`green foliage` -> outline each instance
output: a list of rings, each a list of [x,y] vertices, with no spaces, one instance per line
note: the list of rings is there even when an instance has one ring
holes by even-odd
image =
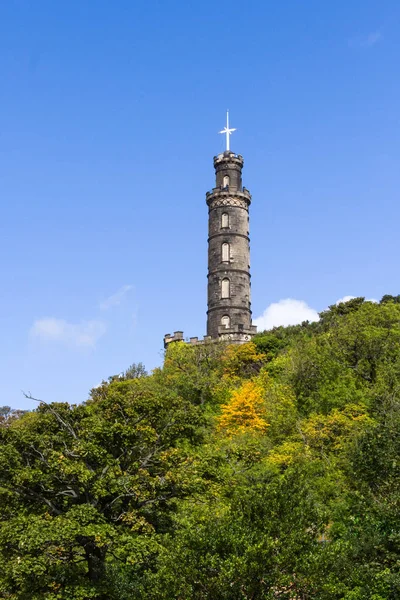
[[[389,295],[384,295],[381,300],[381,304],[389,302],[400,303],[400,295],[395,296]]]
[[[80,406],[61,404],[40,405],[37,411],[20,419],[1,431],[0,478],[0,499],[5,517],[0,529],[0,549],[5,567],[1,590],[16,598],[34,597],[47,598],[78,598],[82,589],[85,597],[97,597],[97,593],[107,594],[105,579],[107,556],[112,555],[118,560],[129,560],[136,535],[150,536],[167,528],[176,499],[192,492],[196,487],[196,475],[191,476],[191,458],[182,445],[185,440],[195,444],[202,418],[197,408],[174,393],[164,389],[153,379],[147,377],[107,384],[95,390],[92,400]],[[65,586],[71,586],[70,596],[66,595]]]
[[[241,345],[233,345],[227,346],[221,358],[223,369],[223,376],[225,380],[231,382],[240,380],[250,378],[258,374],[267,356],[259,352],[257,346],[252,342]]]
[[[176,523],[177,531],[175,535],[166,537],[164,541],[165,550],[159,558],[157,577],[153,578],[148,588],[148,598],[189,598],[197,600],[212,598],[216,600],[251,598],[274,598],[278,592],[290,591],[294,599],[310,589],[308,572],[309,564],[313,552],[319,553],[320,549],[316,538],[318,530],[323,527],[325,516],[316,499],[311,480],[305,479],[303,469],[294,469],[286,472],[283,477],[275,476],[256,465],[249,472],[227,477],[218,499],[212,499],[207,503],[187,503],[183,506]]]
[[[357,312],[362,305],[366,302],[364,297],[358,297],[350,300],[346,302],[341,302],[337,304],[329,306],[327,310],[322,312],[320,315],[320,320],[319,325],[322,330],[326,330],[336,322],[337,322],[337,319],[349,314]]]
[[[398,600],[400,593],[400,296],[384,296],[379,304],[357,298],[324,311],[319,322],[265,331],[244,346],[174,344],[167,349],[163,367],[148,375],[140,363],[102,383],[82,405],[40,404],[37,410],[23,415],[6,407],[0,411],[0,597],[13,600],[173,600],[311,599],[320,600]]]
[[[138,364],[134,363],[125,371],[123,375],[124,379],[134,379],[142,377],[146,377],[148,374],[143,363],[139,362]]]
[[[170,345],[166,352],[163,369],[155,369],[153,377],[162,385],[166,386],[194,404],[202,405],[213,400],[213,388],[218,382],[222,373],[221,364],[221,356],[227,345],[220,343],[216,344],[212,343],[201,345],[193,345],[177,342]]]

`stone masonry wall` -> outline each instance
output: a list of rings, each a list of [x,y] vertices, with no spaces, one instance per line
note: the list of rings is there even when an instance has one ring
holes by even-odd
[[[224,317],[229,317],[229,326],[226,324],[226,331],[232,333],[243,332],[254,336],[254,329],[251,325],[249,219],[248,208],[252,199],[249,192],[242,188],[242,174],[243,158],[231,152],[226,152],[214,158],[216,174],[216,186],[207,197],[207,203],[209,207],[208,283],[208,303],[207,334],[213,338],[221,337],[221,326]],[[229,280],[229,297],[223,298],[222,282],[225,279]],[[223,244],[229,244],[229,253],[226,246],[224,255]],[[229,176],[229,185],[224,185],[227,180]]]

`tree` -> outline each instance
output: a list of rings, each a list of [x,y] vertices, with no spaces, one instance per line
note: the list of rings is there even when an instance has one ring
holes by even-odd
[[[242,345],[228,345],[225,350],[222,356],[223,375],[224,379],[231,382],[231,384],[244,378],[249,378],[253,377],[259,373],[265,361],[266,357],[263,353],[258,352],[258,349],[253,342],[249,342]]]
[[[89,402],[79,405],[41,403],[36,411],[21,415],[6,407],[0,413],[0,596],[12,600],[185,600],[257,600],[397,600],[400,596],[400,459],[400,306],[395,297],[384,296],[380,304],[360,298],[328,308],[318,323],[276,328],[255,338],[254,342],[237,346],[215,343],[196,345],[177,343],[167,348],[164,365],[148,376],[140,363],[92,390]]]
[[[162,385],[174,390],[184,398],[195,404],[202,405],[212,402],[214,388],[220,382],[221,374],[221,356],[227,346],[224,342],[193,345],[182,342],[176,342],[169,345],[166,351],[163,368],[154,370],[154,377]]]
[[[133,379],[142,377],[146,377],[148,374],[143,363],[139,362],[140,363],[134,363],[125,371],[124,376],[123,374],[124,379]]]
[[[184,440],[195,441],[201,421],[199,411],[194,405],[162,387],[152,379],[142,378],[107,384],[96,390],[95,398],[82,405],[54,404],[41,404],[37,410],[12,423],[0,432],[0,498],[3,518],[0,528],[0,553],[3,571],[0,587],[3,596],[18,599],[111,598],[113,592],[107,581],[107,566],[114,561],[125,562],[131,560],[143,543],[139,541],[167,528],[175,500],[188,494],[194,485],[190,477],[190,457],[181,445]]]
[[[313,578],[311,566],[315,556],[325,550],[319,542],[319,533],[325,529],[326,516],[317,491],[312,473],[305,463],[299,463],[287,470],[283,476],[274,474],[264,465],[260,456],[258,463],[251,468],[239,470],[237,463],[225,481],[219,497],[203,497],[201,502],[187,501],[176,518],[176,531],[164,538],[164,551],[159,555],[157,572],[149,574],[146,586],[146,598],[152,599],[189,598],[196,600],[229,600],[291,598],[303,599],[319,597]]]
[[[0,427],[6,427],[11,424],[14,420],[19,418],[27,412],[26,410],[17,409],[13,409],[8,406],[2,406],[0,409]]]
[[[239,389],[233,391],[231,399],[229,403],[222,406],[221,414],[218,420],[218,429],[229,435],[247,432],[256,432],[261,433],[265,432],[269,424],[267,422],[262,389],[254,381],[245,381]]]
[[[400,295],[395,296],[389,295],[384,295],[379,303],[384,304],[389,302],[393,302],[399,304],[400,302]]]

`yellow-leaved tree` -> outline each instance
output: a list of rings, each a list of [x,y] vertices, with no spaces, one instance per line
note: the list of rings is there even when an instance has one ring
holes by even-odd
[[[265,432],[269,425],[266,419],[266,414],[262,387],[253,381],[245,381],[238,389],[233,391],[231,397],[230,401],[222,406],[221,414],[218,420],[218,430],[225,433],[230,436],[237,434],[246,432],[261,433]]]

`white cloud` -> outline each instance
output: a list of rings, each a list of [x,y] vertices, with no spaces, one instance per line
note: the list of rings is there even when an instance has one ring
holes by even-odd
[[[106,325],[101,321],[83,321],[77,324],[69,323],[64,320],[51,317],[46,317],[35,321],[31,329],[31,336],[49,342],[59,342],[71,346],[86,348],[94,347],[99,339],[103,336],[106,331]]]
[[[259,331],[268,330],[276,326],[284,326],[300,324],[304,321],[318,321],[319,317],[318,312],[309,306],[308,306],[306,302],[288,298],[269,305],[261,316],[255,319],[253,322],[257,326]]]
[[[344,296],[344,297],[338,300],[337,300],[335,304],[338,305],[341,303],[345,303],[357,297],[350,295],[347,296]],[[380,302],[376,299],[372,298],[366,298],[365,301],[370,302],[376,303]]]
[[[380,42],[383,38],[383,33],[379,30],[375,30],[377,31],[370,32],[367,36],[363,37],[360,36],[352,39],[348,42],[351,47],[368,48],[373,46]]]
[[[320,320],[318,312],[303,301],[288,298],[269,305],[260,317],[253,319],[253,324],[257,325],[258,331],[268,330],[278,326],[284,326],[300,324],[305,321],[315,322]],[[339,299],[334,303],[337,305],[347,302],[357,297],[351,295],[347,295]],[[370,297],[367,301],[376,303],[379,301]]]
[[[383,37],[381,31],[377,30],[378,31],[372,32],[363,40],[362,41],[362,45],[365,47],[370,47],[374,45],[379,42],[382,38]]]
[[[120,304],[123,298],[129,291],[133,289],[133,285],[124,285],[116,292],[104,300],[100,305],[100,310],[107,310],[112,307]]]
[[[355,298],[355,296],[349,295],[347,295],[342,298],[337,300],[335,304],[338,305],[341,303],[345,303]]]

